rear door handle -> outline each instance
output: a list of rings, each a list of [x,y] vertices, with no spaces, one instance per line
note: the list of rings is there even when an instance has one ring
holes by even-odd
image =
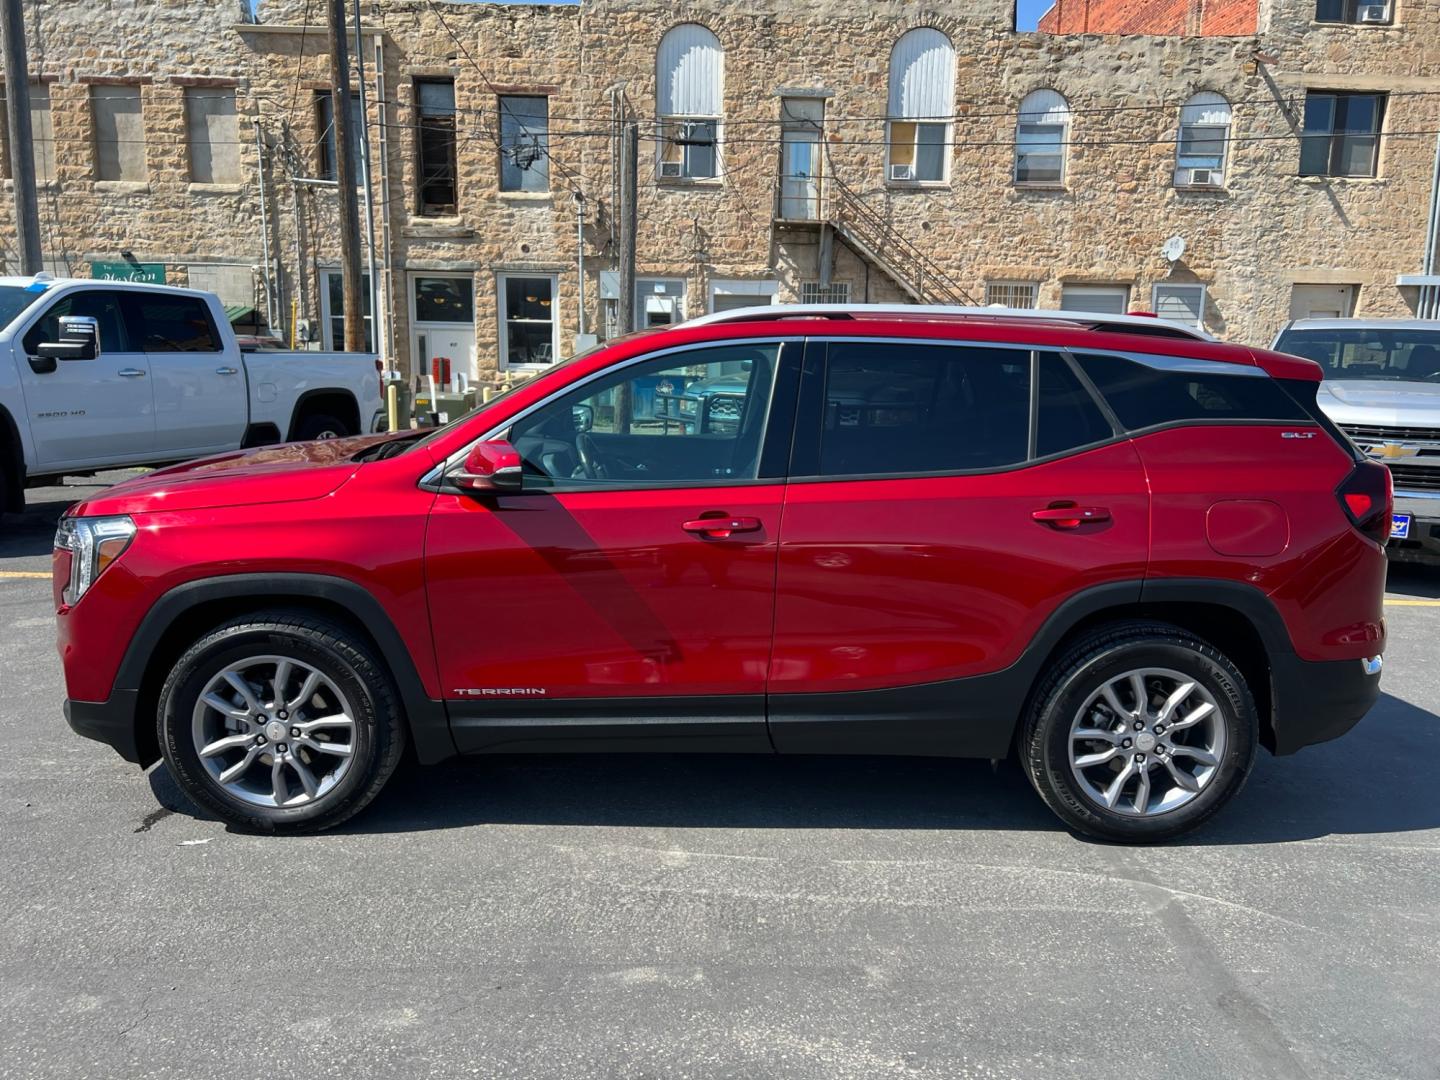
[[[1076,529],[1083,523],[1111,521],[1111,514],[1107,507],[1083,507],[1071,503],[1052,506],[1032,512],[1032,520],[1058,529],[1067,530]]]
[[[146,373],[144,370],[136,368],[123,368],[118,370],[117,375],[121,377],[129,378],[144,377]]]
[[[759,531],[762,527],[760,519],[753,517],[705,517],[684,522],[681,528],[688,532],[712,539],[726,539],[735,533]]]
[[[238,374],[238,369],[230,366],[222,366],[215,369],[217,375],[228,376]]]

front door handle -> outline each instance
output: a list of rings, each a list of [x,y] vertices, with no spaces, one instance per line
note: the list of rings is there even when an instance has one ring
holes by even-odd
[[[118,376],[127,378],[144,377],[146,373],[144,370],[136,368],[123,368],[117,371]]]
[[[683,522],[682,530],[710,539],[727,539],[734,533],[759,531],[762,527],[760,519],[752,517],[706,517]]]
[[[1069,530],[1078,528],[1082,523],[1105,522],[1111,520],[1110,510],[1105,507],[1084,507],[1071,503],[1062,503],[1032,512],[1032,520],[1058,529]]]
[[[216,369],[216,374],[224,376],[230,376],[238,373],[238,369],[230,366],[223,366]]]

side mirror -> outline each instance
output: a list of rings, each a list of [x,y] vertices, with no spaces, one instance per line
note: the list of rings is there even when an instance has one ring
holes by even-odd
[[[571,407],[575,433],[585,433],[591,431],[594,425],[595,411],[593,406],[582,404],[578,404]]]
[[[60,316],[59,321],[60,340],[53,342],[42,342],[37,347],[38,355],[44,359],[71,361],[78,360],[94,360],[100,356],[100,341],[98,320],[90,316]]]
[[[450,475],[449,479],[458,487],[472,491],[517,491],[521,489],[523,473],[521,457],[518,452],[509,442],[502,440],[492,440],[476,444],[468,454],[461,470]]]

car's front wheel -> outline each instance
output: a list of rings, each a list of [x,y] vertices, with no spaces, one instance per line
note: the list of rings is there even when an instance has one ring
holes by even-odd
[[[403,747],[403,726],[391,681],[360,636],[342,625],[302,612],[273,611],[234,619],[209,632],[179,658],[164,685],[159,700],[159,736],[164,757],[178,783],[196,803],[236,826],[257,831],[312,831],[334,826],[360,810],[374,798],[397,764]]]
[[[1257,742],[1257,706],[1242,674],[1228,658],[1210,644],[1177,627],[1158,623],[1131,623],[1098,629],[1066,651],[1039,689],[1021,736],[1021,757],[1030,779],[1047,804],[1070,826],[1091,836],[1127,842],[1147,842],[1168,839],[1193,829],[1214,814],[1240,790],[1253,763]]]

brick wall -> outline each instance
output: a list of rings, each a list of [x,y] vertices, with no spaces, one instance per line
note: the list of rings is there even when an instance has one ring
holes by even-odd
[[[1219,36],[1254,34],[1257,28],[1259,0],[1148,0],[1142,3],[1131,0],[1056,0],[1055,5],[1040,19],[1039,30],[1046,33],[1067,34],[1123,34]]]

